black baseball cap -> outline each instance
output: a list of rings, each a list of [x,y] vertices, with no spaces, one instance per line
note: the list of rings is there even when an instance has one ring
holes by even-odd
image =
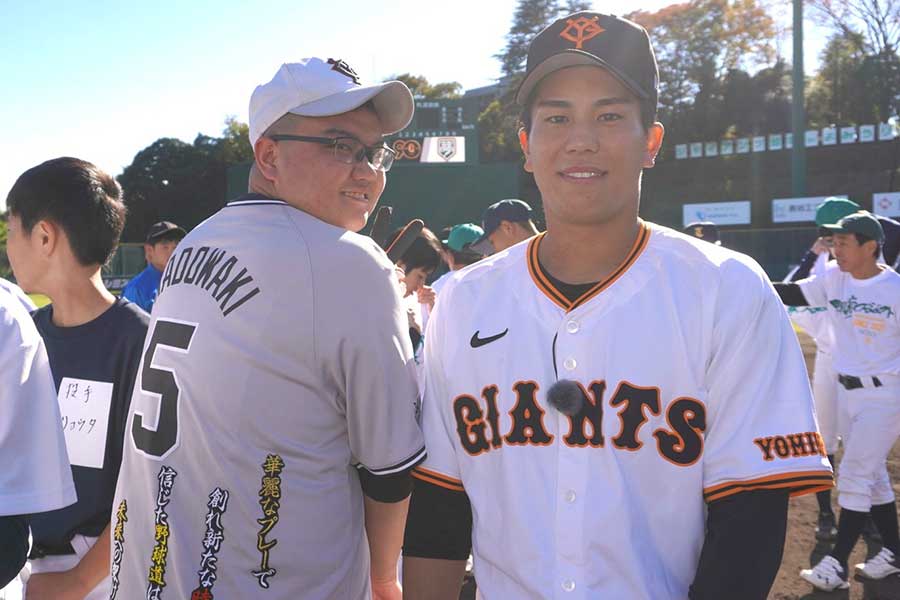
[[[880,244],[884,242],[884,232],[881,224],[876,217],[867,211],[862,210],[851,214],[839,220],[837,224],[831,225],[823,225],[822,228],[832,233],[851,234],[859,234],[867,238],[874,240]]]
[[[600,66],[606,69],[642,100],[650,103],[656,108],[658,100],[658,67],[647,31],[637,23],[616,16],[584,11],[560,18],[542,31],[532,40],[529,49],[525,76],[516,95],[516,103],[525,105],[539,82],[548,75],[560,69],[580,65]]]
[[[174,223],[166,221],[162,221],[151,226],[147,234],[146,243],[152,244],[158,241],[162,238],[180,239],[186,236],[186,231]]]
[[[699,221],[690,223],[684,228],[683,232],[687,234],[702,240],[713,243],[719,243],[719,232],[718,227],[714,222],[708,221]]]

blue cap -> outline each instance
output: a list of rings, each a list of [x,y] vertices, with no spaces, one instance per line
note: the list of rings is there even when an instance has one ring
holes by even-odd
[[[532,210],[528,204],[518,199],[504,199],[489,206],[482,215],[482,228],[484,232],[480,238],[471,244],[470,248],[486,255],[493,253],[489,241],[489,236],[498,228],[502,221],[517,222],[525,222],[531,220]]]

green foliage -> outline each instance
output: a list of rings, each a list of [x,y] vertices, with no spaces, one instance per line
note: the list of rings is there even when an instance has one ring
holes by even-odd
[[[7,226],[8,216],[5,212],[0,214],[0,277],[7,278],[7,279],[11,277],[12,273],[8,258],[6,251],[7,237]]]
[[[431,85],[424,76],[405,73],[403,74],[389,77],[388,80],[398,80],[404,82],[410,89],[414,96],[423,98],[427,100],[457,98],[462,94],[462,85],[457,82],[444,82]]]
[[[170,220],[189,230],[219,209],[224,203],[227,168],[231,165],[249,161],[253,156],[247,125],[230,116],[225,122],[222,138],[212,137],[198,134],[192,145],[173,138],[161,138],[137,154],[132,162],[118,178],[123,188],[128,212],[123,241],[138,242],[143,240],[150,225],[161,220]]]

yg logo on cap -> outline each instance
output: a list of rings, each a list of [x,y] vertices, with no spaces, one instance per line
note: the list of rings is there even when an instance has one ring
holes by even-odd
[[[566,28],[559,34],[562,38],[575,43],[575,49],[581,49],[584,42],[606,31],[597,22],[599,17],[594,17],[589,19],[585,17],[580,17],[577,19],[568,19]]]
[[[361,83],[358,75],[343,59],[337,59],[337,60],[329,58],[327,62],[332,66],[332,70],[336,71],[346,76],[351,79],[358,85]]]

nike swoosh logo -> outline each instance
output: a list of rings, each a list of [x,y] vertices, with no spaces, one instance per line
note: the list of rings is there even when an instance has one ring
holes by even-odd
[[[473,335],[470,341],[471,348],[477,348],[485,345],[495,341],[505,336],[508,332],[508,328],[502,332],[498,334],[491,336],[483,338],[478,338],[480,331],[477,330]]]

